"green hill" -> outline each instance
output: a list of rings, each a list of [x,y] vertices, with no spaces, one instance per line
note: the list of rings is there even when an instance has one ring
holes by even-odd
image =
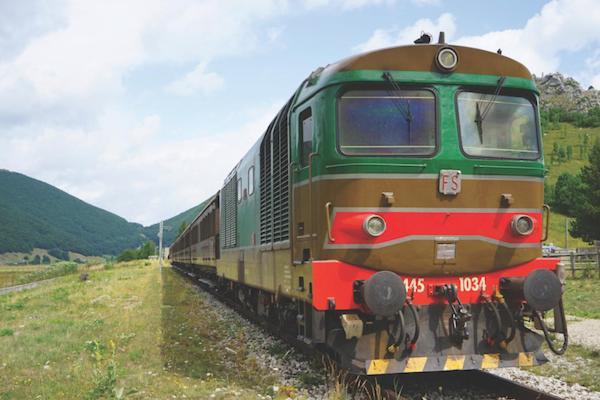
[[[131,223],[116,215],[84,202],[50,185],[22,174],[0,169],[0,234],[0,253],[11,252],[31,252],[33,248],[52,249],[58,254],[65,251],[71,251],[86,255],[116,254],[126,248],[139,246],[144,240],[142,225]]]
[[[193,220],[204,207],[208,199],[197,205],[163,222],[163,245],[167,247],[171,245],[177,236],[179,228],[184,221],[187,224],[191,223]],[[159,223],[143,228],[143,231],[146,237],[158,243],[157,235],[159,228]]]

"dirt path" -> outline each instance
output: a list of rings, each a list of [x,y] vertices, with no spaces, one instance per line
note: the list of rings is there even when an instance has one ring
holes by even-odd
[[[593,350],[600,350],[600,319],[587,319],[577,318],[568,322],[569,339],[570,343],[583,346]]]
[[[54,280],[55,278],[51,279],[33,282],[25,284],[13,286],[8,287],[0,288],[0,295],[8,294],[8,293],[29,289],[34,288],[42,284],[45,284],[50,282]]]

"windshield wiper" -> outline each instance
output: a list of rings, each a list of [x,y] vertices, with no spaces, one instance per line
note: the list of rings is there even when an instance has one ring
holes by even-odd
[[[409,139],[409,143],[411,143],[411,126],[413,118],[410,109],[410,104],[407,100],[405,105],[398,101],[394,101],[394,103],[407,122],[408,133]],[[389,72],[385,72],[381,75],[385,80],[389,82],[393,89],[398,92],[398,95],[401,95],[401,88],[397,81],[396,82]]]
[[[481,111],[479,101],[476,104],[476,115],[474,121],[477,127],[480,143],[483,144],[483,123],[489,112],[493,104],[498,96],[503,85],[507,77],[503,76],[498,79],[498,80],[494,94],[487,104],[482,113]],[[480,101],[483,101],[483,95],[480,99]]]

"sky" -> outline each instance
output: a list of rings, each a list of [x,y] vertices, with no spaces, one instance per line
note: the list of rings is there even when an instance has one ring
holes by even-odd
[[[436,35],[445,30],[447,42],[497,51],[523,63],[536,75],[558,71],[578,79],[586,89],[590,84],[600,89],[600,9],[596,0],[511,1],[421,0],[123,0],[89,1],[0,0],[0,168],[16,171],[51,184],[87,202],[117,214],[131,221],[148,225],[170,217],[193,206],[218,191],[226,175],[264,131],[268,123],[301,82],[314,69],[364,51],[396,45],[410,44],[424,31]]]

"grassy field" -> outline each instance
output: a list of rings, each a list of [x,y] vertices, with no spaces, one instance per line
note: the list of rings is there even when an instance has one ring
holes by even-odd
[[[560,174],[567,172],[576,175],[580,170],[589,161],[586,154],[581,160],[578,146],[581,142],[580,138],[582,134],[589,134],[589,150],[596,140],[600,139],[600,128],[579,128],[567,123],[559,123],[560,128],[555,130],[549,129],[545,130],[543,139],[546,167],[549,171],[547,176],[548,182],[553,185]],[[551,155],[553,148],[555,142],[566,149],[568,145],[573,146],[573,159],[560,164],[551,164]]]
[[[184,398],[214,398],[219,399],[256,398],[270,393],[274,378],[243,352],[243,337],[232,337],[232,332],[244,332],[240,327],[218,325],[214,310],[205,305],[190,285],[168,268],[161,273],[155,264],[139,261],[91,272],[89,281],[81,282],[76,275],[69,275],[34,290],[0,296],[0,399],[88,399],[111,398],[149,399]],[[237,354],[222,351],[225,345],[237,349]]]
[[[19,284],[20,280],[22,277],[31,273],[45,268],[45,266],[35,265],[13,266],[6,266],[0,265],[0,288]]]
[[[594,278],[585,279],[580,278],[578,279],[568,279],[564,296],[565,310],[566,314],[586,318],[593,318],[600,319],[600,279]]]
[[[594,391],[600,391],[600,382],[598,379],[598,371],[600,371],[600,353],[580,346],[570,345],[566,353],[562,356],[552,356],[550,362],[541,366],[526,368],[535,374],[557,378],[571,384],[577,383]]]
[[[549,233],[548,236],[548,240],[544,243],[552,243],[557,246],[563,248],[565,247],[565,221],[567,217],[561,214],[554,212],[551,212]],[[567,244],[568,248],[575,248],[588,247],[591,245],[578,238],[574,238],[568,232]]]

